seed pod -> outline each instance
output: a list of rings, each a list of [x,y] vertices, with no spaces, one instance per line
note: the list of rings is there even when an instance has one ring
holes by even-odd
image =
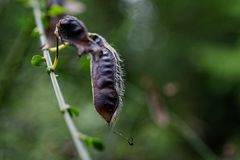
[[[108,44],[104,38],[99,35],[95,34],[90,34],[90,38],[101,48],[101,54],[96,54],[92,57],[91,62],[92,60],[92,83],[94,94],[94,104],[96,108],[96,109],[103,117],[107,122],[112,124],[116,121],[117,115],[122,104],[123,89],[122,70],[120,65],[121,61],[118,55],[114,49]]]
[[[83,42],[86,41],[86,42],[89,41],[88,38],[87,30],[84,24],[76,18],[72,16],[65,16],[64,18],[60,19],[56,26],[55,33],[62,41],[66,41],[77,47],[79,45]]]
[[[97,34],[88,33],[86,28],[83,23],[74,17],[70,16],[66,16],[66,17],[60,20],[56,27],[55,34],[63,41],[68,42],[77,48],[81,56],[83,53],[91,55],[91,73],[93,93],[93,98],[95,107],[99,114],[105,119],[108,124],[112,125],[116,120],[118,114],[121,107],[123,93],[123,89],[122,70],[120,66],[121,61],[116,51],[108,44],[104,38]]]

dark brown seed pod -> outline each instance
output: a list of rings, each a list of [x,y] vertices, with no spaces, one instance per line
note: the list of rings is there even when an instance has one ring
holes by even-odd
[[[95,107],[99,114],[105,119],[108,124],[112,126],[116,120],[118,114],[120,110],[122,102],[123,90],[122,70],[120,65],[121,61],[117,53],[114,48],[110,46],[104,38],[97,34],[93,33],[88,33],[86,28],[84,24],[76,18],[72,16],[66,16],[65,18],[61,19],[58,23],[56,27],[55,33],[62,41],[67,42],[78,48],[79,54],[80,55],[84,54],[83,53],[91,55],[91,73],[93,93],[93,98]]]
[[[92,61],[92,83],[94,91],[94,103],[97,110],[111,126],[116,121],[117,115],[119,112],[122,105],[122,98],[124,89],[123,84],[122,75],[122,70],[120,65],[121,61],[116,51],[108,44],[104,38],[97,34],[90,33],[92,34],[89,34],[91,39],[100,46],[102,50],[101,49],[102,54],[101,54],[96,57],[93,56]]]

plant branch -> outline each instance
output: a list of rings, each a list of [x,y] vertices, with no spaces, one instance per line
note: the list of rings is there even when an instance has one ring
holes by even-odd
[[[52,72],[48,75],[50,75],[51,80],[57,100],[60,109],[63,113],[64,119],[71,135],[76,148],[80,158],[83,160],[91,160],[91,159],[88,152],[79,138],[79,133],[67,109],[70,107],[68,106],[70,105],[66,104],[59,86],[58,82],[56,78],[56,74]],[[35,21],[37,26],[37,28],[40,34],[40,37],[41,45],[43,45],[47,44],[47,39],[44,31],[43,24],[41,18],[41,13],[39,5],[38,0],[31,0],[31,4],[33,9]],[[51,57],[50,56],[49,51],[45,50],[44,49],[43,54],[45,59],[48,67],[51,67],[52,65]]]

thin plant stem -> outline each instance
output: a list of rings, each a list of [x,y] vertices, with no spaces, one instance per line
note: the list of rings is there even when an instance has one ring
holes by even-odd
[[[57,100],[60,109],[63,113],[63,116],[67,126],[71,135],[77,151],[79,156],[82,160],[91,160],[91,159],[87,150],[80,139],[79,138],[79,132],[76,127],[68,111],[66,110],[70,107],[68,106],[70,105],[66,104],[59,86],[58,82],[56,78],[56,74],[53,72],[49,73],[54,90]],[[38,0],[31,0],[31,4],[33,9],[34,16],[37,28],[40,34],[40,39],[41,45],[43,45],[47,44],[47,39],[44,31],[43,24],[41,18],[41,13],[39,5]],[[52,65],[51,57],[50,56],[49,51],[45,50],[44,49],[43,54],[47,64],[47,67],[51,67]]]

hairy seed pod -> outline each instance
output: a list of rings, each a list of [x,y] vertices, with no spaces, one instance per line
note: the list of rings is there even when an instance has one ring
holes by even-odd
[[[70,16],[66,16],[66,17],[60,20],[56,27],[55,34],[63,41],[68,42],[74,46],[79,49],[79,55],[86,54],[90,54],[91,60],[91,73],[93,93],[93,98],[95,107],[99,114],[106,120],[108,124],[112,125],[116,120],[118,114],[122,103],[123,89],[122,70],[120,65],[121,61],[117,53],[114,48],[110,46],[104,38],[97,34],[92,33],[88,33],[86,28],[83,23],[74,17]]]
[[[87,29],[86,28],[84,24],[76,18],[72,16],[65,16],[64,18],[60,19],[56,26],[55,34],[63,41],[67,41],[73,44],[77,45],[77,43],[81,43],[81,41],[88,41]]]
[[[101,48],[101,54],[96,54],[92,57],[91,62],[92,60],[92,84],[94,92],[94,103],[97,110],[104,118],[107,122],[112,124],[116,121],[117,115],[119,112],[120,107],[121,109],[122,103],[123,89],[122,70],[120,65],[121,61],[116,51],[108,44],[104,38],[97,34],[90,34],[90,38]]]

